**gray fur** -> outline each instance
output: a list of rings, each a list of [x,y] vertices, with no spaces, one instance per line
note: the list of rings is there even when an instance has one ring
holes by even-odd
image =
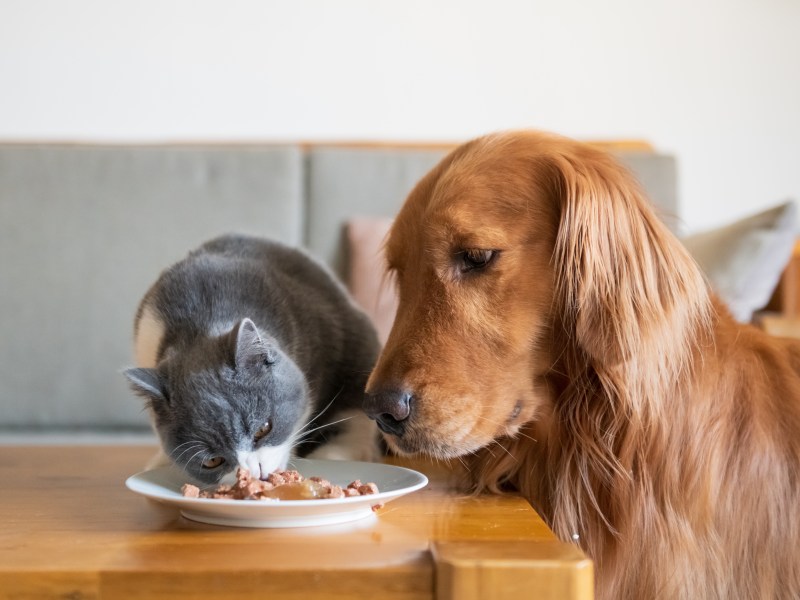
[[[366,380],[379,352],[377,337],[366,315],[356,308],[330,272],[301,252],[272,241],[242,236],[225,236],[209,241],[164,272],[143,298],[136,316],[135,333],[138,337],[143,312],[154,313],[164,329],[155,356],[155,368],[132,368],[124,371],[135,392],[145,398],[165,454],[197,479],[214,484],[242,462],[241,453],[293,444],[299,429],[315,418],[309,429],[336,421],[344,411],[360,409]],[[302,456],[335,434],[336,427],[323,428],[293,451]],[[202,467],[203,460],[218,456],[225,458],[224,466],[214,469]],[[273,428],[263,439],[255,441],[256,432],[269,420]]]

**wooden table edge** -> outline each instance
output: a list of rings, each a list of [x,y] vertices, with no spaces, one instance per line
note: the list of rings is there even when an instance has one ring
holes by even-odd
[[[558,541],[546,542],[522,541],[499,541],[431,542],[431,550],[435,571],[435,599],[440,600],[514,600],[521,598],[536,598],[540,600],[591,600],[594,596],[594,574],[592,561],[585,556],[577,546]]]

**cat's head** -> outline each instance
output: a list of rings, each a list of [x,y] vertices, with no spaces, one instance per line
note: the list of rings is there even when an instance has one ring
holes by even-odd
[[[243,319],[228,332],[216,338],[202,338],[183,351],[170,353],[153,368],[132,368],[124,372],[136,393],[146,399],[164,450],[171,460],[198,480],[216,484],[239,466],[247,467],[254,476],[265,476],[273,470],[285,467],[296,435],[310,412],[306,379],[297,365],[281,349],[275,340],[261,333],[250,319]]]

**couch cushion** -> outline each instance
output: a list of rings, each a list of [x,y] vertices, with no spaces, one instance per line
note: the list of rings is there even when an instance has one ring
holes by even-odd
[[[683,225],[679,217],[679,209],[677,193],[677,170],[675,157],[670,155],[644,151],[617,151],[615,155],[634,175],[655,207],[658,214],[665,224],[677,235],[684,234]]]
[[[797,206],[790,201],[718,228],[690,235],[683,240],[687,248],[706,274],[712,287],[729,307],[735,318],[743,322],[751,322],[754,312],[767,305],[790,258],[797,236]]]
[[[230,231],[269,235],[291,244],[300,244],[303,218],[302,155],[296,147],[136,147],[132,146],[0,145],[0,339],[0,425],[5,426],[87,426],[119,427],[142,426],[147,422],[141,402],[130,393],[119,370],[132,362],[132,324],[137,303],[161,270],[207,238]]]
[[[391,226],[393,219],[386,217],[359,217],[351,220],[347,225],[347,242],[349,253],[349,266],[347,274],[348,287],[356,303],[367,313],[376,329],[381,344],[385,344],[394,321],[398,302],[395,287],[387,272],[383,246]]]
[[[348,261],[345,230],[347,221],[354,216],[394,216],[413,187],[447,153],[446,149],[322,147],[311,148],[308,157],[308,220],[306,234],[306,244],[313,253],[329,264],[340,277],[345,278]]]

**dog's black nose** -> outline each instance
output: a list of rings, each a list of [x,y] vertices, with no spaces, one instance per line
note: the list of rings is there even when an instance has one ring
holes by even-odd
[[[376,420],[378,427],[384,432],[401,437],[404,432],[406,422],[411,413],[412,396],[409,392],[402,390],[384,390],[374,394],[367,394],[364,401],[363,407],[367,415],[372,419]]]

